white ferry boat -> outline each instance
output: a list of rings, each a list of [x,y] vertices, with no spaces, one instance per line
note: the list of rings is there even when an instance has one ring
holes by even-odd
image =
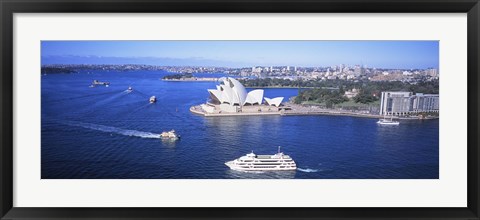
[[[179,136],[175,131],[176,130],[172,130],[170,131],[165,131],[160,134],[160,138],[170,139],[175,140],[180,138],[180,134]]]
[[[385,119],[379,119],[381,120],[377,121],[377,124],[382,125],[399,125],[399,121],[393,121],[393,119],[392,118],[388,119],[384,118]]]
[[[280,152],[280,146],[278,152],[279,153],[272,155],[257,155],[252,152],[232,161],[224,163],[233,170],[242,171],[281,171],[296,170],[296,165],[294,161],[291,157]]]

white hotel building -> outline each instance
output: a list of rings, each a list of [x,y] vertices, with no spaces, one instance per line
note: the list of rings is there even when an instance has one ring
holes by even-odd
[[[380,115],[406,115],[414,113],[427,112],[439,112],[439,94],[428,94],[418,93],[414,95],[412,92],[382,92],[381,98],[380,111]]]

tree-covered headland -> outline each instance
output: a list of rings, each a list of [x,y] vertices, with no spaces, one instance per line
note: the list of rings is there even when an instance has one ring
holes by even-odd
[[[294,98],[293,102],[297,104],[323,104],[327,107],[330,107],[344,103],[352,103],[367,104],[374,103],[378,101],[383,91],[407,91],[415,93],[438,94],[439,92],[439,81],[437,80],[414,83],[395,81],[371,81],[367,80],[361,81],[339,80],[295,80],[271,78],[257,78],[255,79],[240,79],[241,83],[247,87],[284,87],[299,88],[299,94]],[[351,91],[354,89],[358,90],[358,94],[354,97],[350,99],[345,96],[345,91]]]

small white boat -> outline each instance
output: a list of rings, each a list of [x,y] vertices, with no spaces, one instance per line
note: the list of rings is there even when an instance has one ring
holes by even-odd
[[[382,125],[398,125],[400,124],[399,121],[393,121],[393,119],[392,118],[388,119],[384,118],[385,119],[379,119],[381,120],[377,121],[377,124]]]
[[[175,131],[175,130],[172,129],[171,131],[165,131],[160,134],[160,138],[165,139],[169,139],[176,140],[180,138],[180,134],[179,136]]]
[[[156,101],[156,97],[155,96],[151,96],[149,100],[150,103],[155,103]]]
[[[280,152],[280,146],[278,149],[278,153],[273,155],[257,155],[252,152],[232,161],[226,162],[225,165],[229,167],[233,170],[242,171],[291,171],[297,169],[296,164],[291,157]]]
[[[95,86],[99,85],[103,85],[107,87],[109,86],[110,82],[103,82],[96,80],[94,80],[91,85]]]
[[[132,92],[133,90],[133,89],[130,85],[126,91],[128,93]]]

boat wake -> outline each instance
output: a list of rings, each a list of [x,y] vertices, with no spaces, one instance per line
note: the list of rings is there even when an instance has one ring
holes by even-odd
[[[317,169],[313,169],[307,168],[308,169],[297,168],[298,171],[310,173],[313,172],[318,172],[318,170]]]
[[[144,138],[154,138],[159,139],[161,138],[159,134],[152,133],[150,132],[146,132],[134,130],[130,130],[113,127],[95,124],[90,123],[76,122],[66,122],[67,125],[72,126],[82,127],[85,128],[104,132],[109,133],[114,133],[122,135],[129,136]]]

